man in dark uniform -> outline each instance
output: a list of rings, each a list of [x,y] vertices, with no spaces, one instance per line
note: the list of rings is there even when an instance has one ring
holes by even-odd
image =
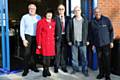
[[[111,80],[110,77],[110,48],[114,47],[113,46],[113,28],[110,20],[108,20],[110,19],[102,15],[100,9],[97,7],[94,12],[95,14],[95,18],[91,21],[90,30],[91,32],[91,36],[90,36],[92,40],[91,40],[93,44],[96,48],[96,49],[98,56],[99,72],[99,76],[98,74],[97,79],[103,79],[101,78],[105,77],[105,80]]]

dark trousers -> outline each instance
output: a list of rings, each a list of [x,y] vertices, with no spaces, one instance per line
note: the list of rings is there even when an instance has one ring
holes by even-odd
[[[60,64],[62,68],[66,68],[67,58],[67,42],[64,35],[62,35],[62,39],[58,40],[56,43],[56,54],[55,58],[54,65],[55,68],[59,68]]]
[[[24,56],[24,63],[25,67],[24,65],[24,70],[27,70],[31,68],[36,68],[35,60],[35,56],[36,44],[36,38],[34,36],[26,35],[25,36],[26,40],[29,42],[28,47],[25,47]]]
[[[109,76],[110,76],[110,45],[106,45],[101,47],[96,47],[96,50],[98,54],[98,58],[99,72],[100,74],[104,74],[106,77]]]

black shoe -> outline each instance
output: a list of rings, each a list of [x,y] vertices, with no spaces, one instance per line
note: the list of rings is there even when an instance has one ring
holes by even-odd
[[[109,77],[105,77],[105,80],[111,80],[111,78]]]
[[[43,72],[42,76],[43,74],[43,77],[47,77],[47,69],[44,69]]]
[[[74,70],[69,74],[75,74],[77,72]]]
[[[31,70],[35,72],[39,72],[40,71],[36,68],[31,68]]]
[[[47,70],[47,76],[51,76],[51,74],[48,68]]]
[[[85,72],[82,72],[86,78],[87,77],[89,76],[88,71],[83,71]]]
[[[57,73],[58,73],[58,68],[54,68],[54,72]]]
[[[68,72],[66,68],[64,68],[60,69],[64,72]]]
[[[27,76],[27,75],[29,71],[28,70],[24,70],[22,74],[22,76]]]
[[[102,79],[104,76],[104,74],[98,74],[96,78],[98,79]]]

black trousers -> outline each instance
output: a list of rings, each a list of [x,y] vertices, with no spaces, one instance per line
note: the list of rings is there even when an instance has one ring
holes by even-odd
[[[109,76],[110,76],[110,71],[111,73],[110,69],[111,71],[110,66],[110,45],[106,45],[101,47],[96,47],[96,50],[98,54],[98,58],[99,72],[100,74],[104,74],[106,77]]]
[[[67,43],[65,36],[66,35],[62,35],[62,39],[58,40],[56,43],[56,54],[55,58],[54,65],[55,68],[59,68],[61,65],[62,68],[66,68],[67,61],[68,57],[67,52],[67,46],[68,48]]]
[[[29,42],[28,47],[25,47],[24,54],[24,63],[25,67],[24,65],[24,70],[27,70],[31,68],[36,68],[35,57],[36,53],[35,55],[36,47],[36,40],[35,36],[25,35],[26,40]]]

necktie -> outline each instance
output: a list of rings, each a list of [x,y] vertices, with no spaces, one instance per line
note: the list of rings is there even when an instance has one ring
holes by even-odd
[[[64,23],[63,16],[61,16],[61,22],[62,28],[62,32],[64,32]]]

